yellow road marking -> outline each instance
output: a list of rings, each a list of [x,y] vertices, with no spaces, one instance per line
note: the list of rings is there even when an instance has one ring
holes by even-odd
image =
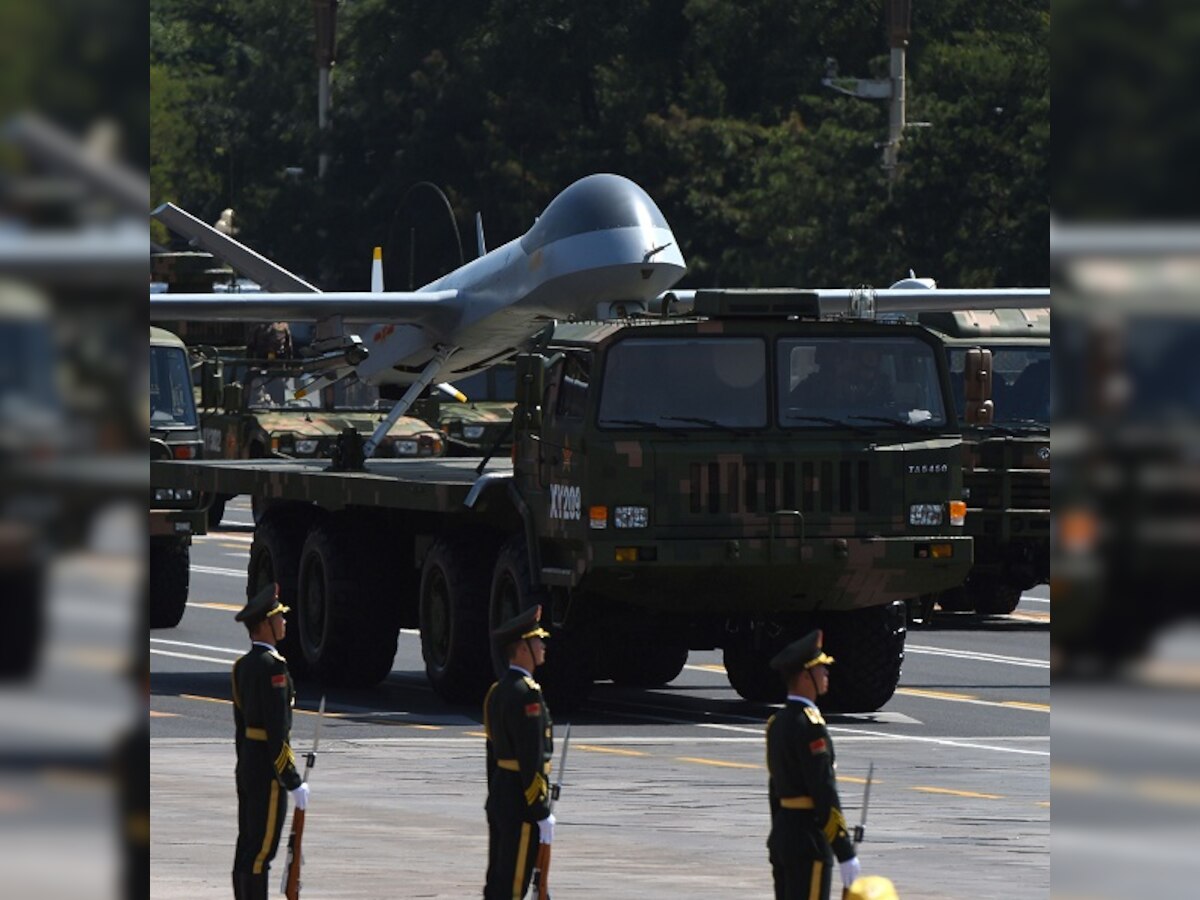
[[[911,790],[922,792],[937,794],[957,796],[966,798],[999,800],[1004,799],[1003,795],[998,795],[933,787],[927,786],[913,786]]]
[[[607,747],[585,744],[576,744],[578,749],[586,751],[634,757],[639,757],[649,755],[645,752],[612,747]]]
[[[999,705],[1003,706],[1038,711],[1050,712],[1051,708],[1049,704],[1043,704],[1019,701],[1001,701]]]
[[[695,670],[700,670],[725,674],[726,671],[724,665],[714,664],[696,664],[694,665],[689,665],[687,668]]]
[[[1040,622],[1051,622],[1051,613],[1028,612],[1010,613],[1010,618],[1029,621]]]
[[[704,758],[688,757],[675,757],[679,761],[688,762],[719,767],[746,769],[763,769],[762,765],[738,763]]]
[[[486,732],[469,731],[465,731],[463,735],[469,736],[486,738]]]
[[[154,710],[150,710],[149,713],[150,718],[169,717],[178,717],[179,714]]]
[[[836,777],[837,781],[865,785],[868,780],[864,777],[837,775]],[[880,779],[872,777],[871,784],[878,784],[883,783]]]
[[[213,602],[203,602],[189,601],[187,605],[190,607],[195,607],[226,611],[236,612],[243,609],[245,605],[238,605]]]
[[[974,700],[979,699],[974,695],[926,690],[911,688],[898,688],[895,693],[904,695],[913,696],[952,700]]]
[[[231,700],[219,698],[188,694],[181,694],[178,696],[182,699],[194,700],[208,702],[226,704],[232,704]]]
[[[1035,805],[1046,808],[1050,808],[1052,802],[1048,801],[1038,801]]]

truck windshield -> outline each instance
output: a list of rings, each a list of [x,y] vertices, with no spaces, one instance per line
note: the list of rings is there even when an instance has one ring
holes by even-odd
[[[302,387],[306,380],[304,376],[249,372],[246,382],[247,389],[246,400],[247,407],[254,410],[299,409],[318,409],[348,411],[361,410],[377,410],[391,405],[380,401],[378,387],[358,381],[341,381],[298,399],[295,392]]]
[[[1050,422],[1051,378],[1050,346],[1000,346],[985,347],[991,351],[993,371],[992,396],[994,407],[994,423],[1000,425],[1038,424],[1048,426]],[[963,377],[967,348],[951,348],[949,355],[951,384],[954,391],[956,407],[961,419],[964,410]]]
[[[647,426],[666,429],[729,428],[759,428],[767,425],[766,346],[760,338],[700,337],[687,340],[646,338],[631,338],[615,344],[607,355],[601,389],[598,423],[600,427],[628,429]]]
[[[149,384],[150,422],[152,427],[197,427],[197,418],[187,357],[183,348],[172,346],[151,346],[150,351],[150,379]]]
[[[913,337],[888,337],[872,338],[847,336],[843,338],[793,337],[778,341],[779,423],[784,428],[834,427],[842,424],[874,422],[885,427],[888,421],[911,425],[939,426],[946,424],[946,412],[933,348]]]

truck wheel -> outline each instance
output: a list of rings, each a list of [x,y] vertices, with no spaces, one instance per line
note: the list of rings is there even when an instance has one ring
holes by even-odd
[[[546,644],[546,656],[537,676],[542,685],[546,701],[551,710],[559,714],[569,713],[580,707],[590,695],[594,681],[594,650],[583,631],[555,627],[544,619],[542,624],[552,633]],[[495,628],[534,604],[542,603],[544,616],[548,613],[546,596],[533,588],[525,535],[515,535],[503,545],[497,557],[491,588],[489,611],[490,628]],[[493,659],[497,675],[507,667],[507,662],[499,657],[503,649],[492,647]]]
[[[768,663],[775,650],[754,640],[753,633],[739,633],[730,637],[723,650],[723,659],[729,683],[740,696],[747,700],[757,702],[779,702],[785,699],[786,688],[778,672],[771,669]]]
[[[628,640],[621,645],[611,662],[609,673],[614,683],[626,686],[648,688],[663,686],[671,682],[681,673],[689,655],[688,647],[675,642],[663,640],[661,635],[650,635],[650,641]]]
[[[169,538],[151,538],[149,553],[149,623],[151,628],[172,628],[178,625],[185,612],[189,586],[190,550],[188,541]]]
[[[210,529],[214,529],[218,527],[223,519],[226,503],[229,498],[225,495],[217,494],[213,498],[207,512],[207,524]]]
[[[44,572],[41,566],[27,566],[0,572],[0,592],[6,612],[4,629],[0,629],[0,679],[20,679],[32,675],[40,657],[44,626]]]
[[[442,537],[433,544],[425,558],[420,588],[419,624],[422,650],[428,680],[437,694],[450,703],[480,703],[493,678],[491,656],[489,648],[487,605],[491,552],[480,552],[477,542]]]
[[[315,678],[330,685],[363,687],[376,685],[390,673],[396,653],[399,630],[399,608],[382,595],[378,585],[367,575],[382,563],[360,558],[356,550],[367,544],[357,529],[335,519],[318,523],[309,532],[301,554],[297,591],[297,606],[292,612],[303,655]]]
[[[252,597],[268,584],[273,582],[279,584],[279,600],[293,610],[297,610],[297,584],[300,556],[308,525],[307,519],[272,514],[266,517],[255,529],[250,552],[247,580],[247,598]],[[289,626],[284,639],[277,649],[288,661],[290,673],[298,678],[307,677],[309,670],[299,640],[299,629],[295,626],[294,613],[289,615]]]
[[[820,702],[822,709],[844,712],[865,712],[879,710],[893,695],[900,679],[906,633],[906,606],[902,600],[888,604],[849,612],[828,614],[820,621],[824,632],[824,648],[837,662],[831,667],[829,691]]]
[[[1007,585],[996,585],[974,589],[970,595],[974,603],[974,608],[977,613],[985,615],[1007,615],[1012,613],[1019,604],[1022,592],[1018,589]]]

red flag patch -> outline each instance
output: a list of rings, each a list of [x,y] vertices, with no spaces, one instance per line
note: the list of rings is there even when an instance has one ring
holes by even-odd
[[[825,753],[829,750],[825,738],[820,738],[811,742],[809,746],[810,752],[815,755]]]
[[[287,678],[286,674],[272,675],[271,681],[272,687],[286,687],[287,683]]]
[[[539,716],[541,711],[541,703],[532,703],[525,706],[525,714],[530,717]]]

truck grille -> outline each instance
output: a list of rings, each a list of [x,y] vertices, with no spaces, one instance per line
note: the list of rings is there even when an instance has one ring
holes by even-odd
[[[1005,472],[976,472],[967,474],[966,483],[970,489],[970,506],[982,509],[1016,509],[1037,510],[1050,509],[1050,494],[1049,471],[1007,472],[1009,497],[1005,497]]]
[[[794,462],[692,462],[689,467],[690,492],[690,511],[694,514],[722,514],[767,513],[782,509],[806,512],[840,513],[867,512],[871,510],[870,469],[867,461],[836,460]]]

